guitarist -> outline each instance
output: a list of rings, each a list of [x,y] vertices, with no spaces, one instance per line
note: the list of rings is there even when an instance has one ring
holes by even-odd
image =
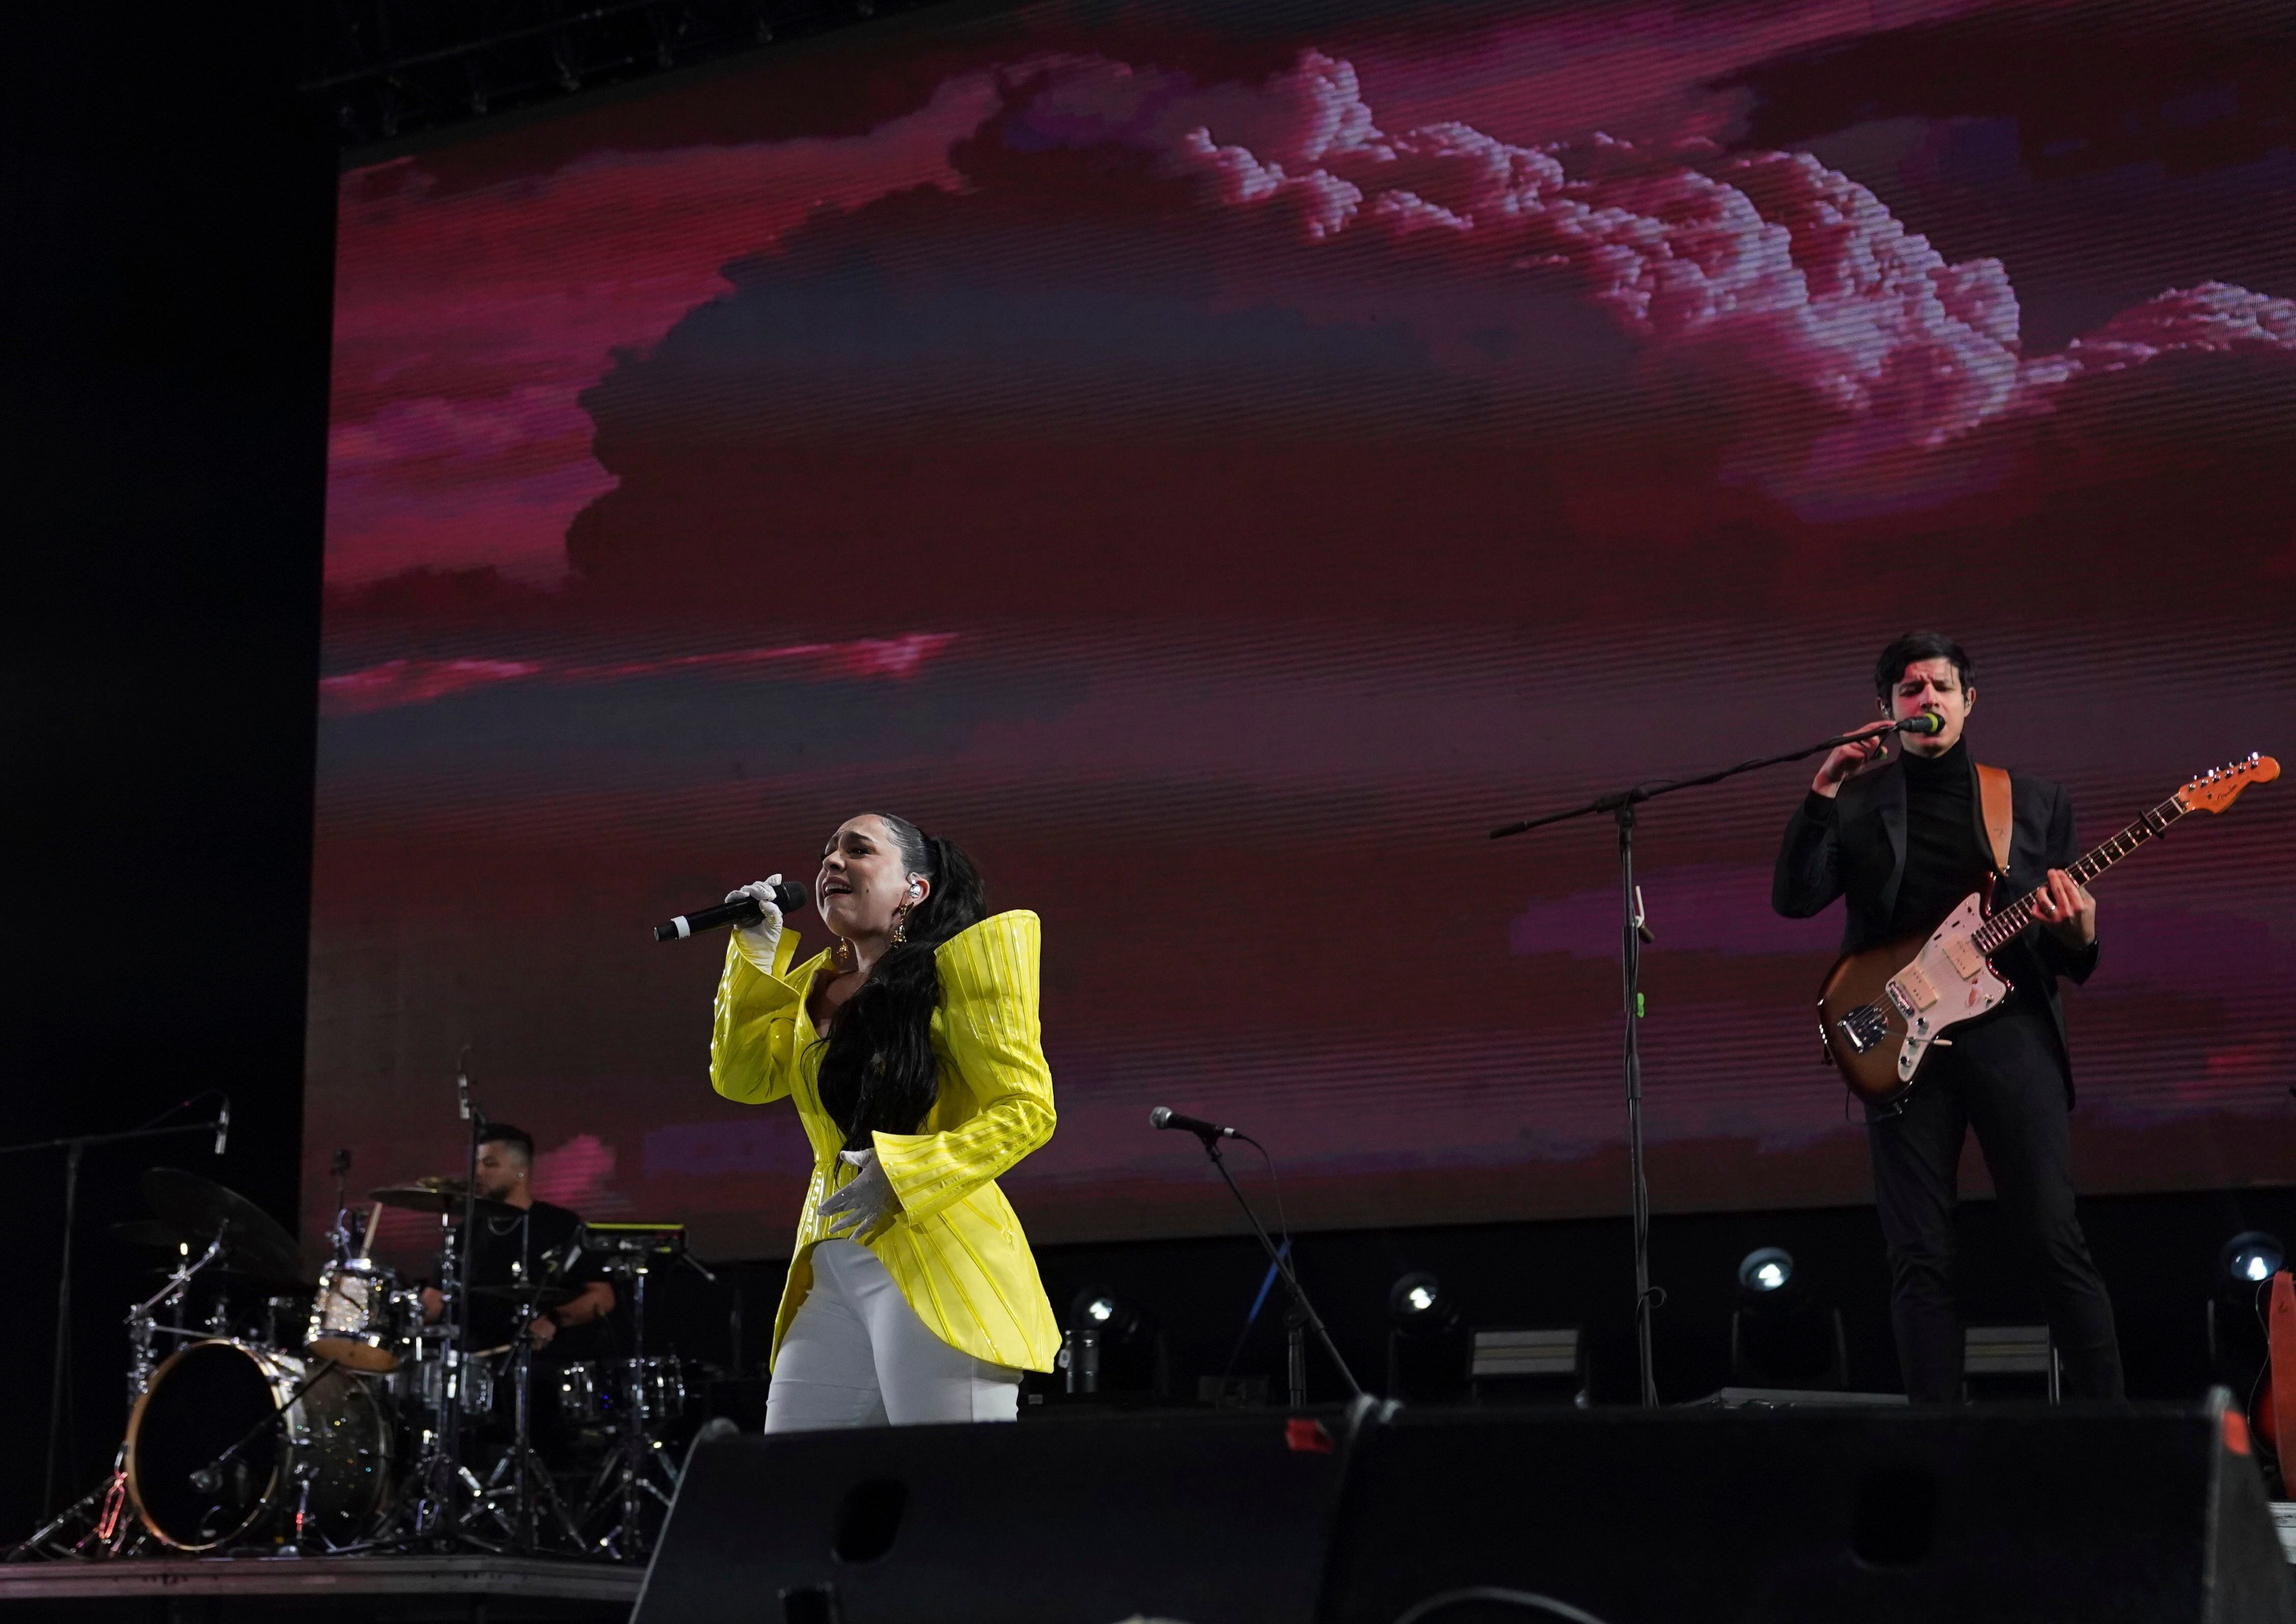
[[[2119,1401],[2124,1390],[2112,1306],[2076,1216],[2070,1151],[2070,1070],[2056,980],[2086,981],[2099,957],[2095,898],[2063,870],[2079,857],[2070,799],[2055,783],[2019,773],[2011,776],[2008,877],[2001,882],[2003,900],[2046,886],[2033,926],[1993,957],[2015,990],[1997,1012],[1956,1029],[1923,1059],[1909,1095],[1867,1114],[1877,1203],[1892,1271],[1892,1322],[1907,1392],[1915,1402],[1957,1401],[1963,1390],[1964,1341],[1951,1285],[1957,1169],[1966,1130],[1974,1128],[2007,1220],[2038,1268],[2069,1397]],[[1881,709],[1892,722],[1931,712],[1943,726],[1935,735],[1886,735],[1887,722],[1829,754],[1788,825],[1774,873],[1773,906],[1786,917],[1810,917],[1839,897],[1846,898],[1845,953],[1927,933],[1982,882],[1993,865],[1977,767],[1963,735],[1975,700],[1971,659],[1955,640],[1931,631],[1902,636],[1882,652],[1874,677]],[[1902,738],[1903,754],[1887,750],[1887,736]]]

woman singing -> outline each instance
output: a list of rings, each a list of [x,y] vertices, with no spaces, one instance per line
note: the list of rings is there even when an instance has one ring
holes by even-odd
[[[1026,1239],[995,1177],[1050,1139],[1055,1119],[1038,1021],[1039,919],[1025,910],[985,916],[984,882],[963,851],[893,816],[866,813],[846,821],[827,845],[815,888],[833,947],[791,969],[795,945],[764,881],[746,887],[765,916],[733,939],[716,998],[710,1079],[719,1095],[750,1103],[791,1095],[816,1158],[775,1333],[766,1431],[1014,1418],[1021,1370],[1050,1370],[1061,1339]]]

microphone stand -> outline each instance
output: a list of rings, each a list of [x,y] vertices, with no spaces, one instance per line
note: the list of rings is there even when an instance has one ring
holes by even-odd
[[[71,1279],[78,1187],[84,1154],[90,1147],[198,1132],[217,1132],[222,1123],[212,1120],[162,1127],[146,1126],[131,1130],[69,1136],[0,1146],[0,1156],[52,1149],[66,1151],[62,1234],[57,1299],[55,1339],[52,1362],[49,1428],[43,1484],[41,1513],[45,1518],[54,1510],[55,1480],[66,1428],[71,1341]]]
[[[472,1099],[468,1074],[469,1046],[464,1046],[458,1058],[456,1085],[460,1113],[470,1122],[460,1231],[454,1238],[452,1262],[458,1288],[450,1305],[455,1319],[447,1350],[447,1374],[441,1407],[441,1448],[445,1480],[440,1504],[450,1506],[459,1480],[465,1476],[462,1456],[463,1407],[471,1341],[472,1272],[474,1267],[477,1218],[477,1168],[482,1144],[489,1125],[483,1110]]]
[[[1234,1195],[1286,1289],[1287,1367],[1291,1407],[1300,1408],[1306,1405],[1304,1331],[1311,1331],[1344,1381],[1351,1399],[1363,1399],[1365,1392],[1337,1349],[1294,1272],[1289,1253],[1272,1240],[1226,1167],[1213,1134],[1198,1135],[1208,1157]],[[1241,1134],[1234,1136],[1263,1150],[1257,1141]]]
[[[1695,777],[1644,783],[1601,796],[1582,805],[1493,829],[1488,838],[1496,841],[1583,816],[1608,813],[1616,823],[1623,923],[1620,944],[1624,1029],[1622,1068],[1628,1117],[1632,1239],[1641,1405],[1654,1408],[1658,1403],[1652,1349],[1652,1314],[1664,1300],[1664,1289],[1651,1286],[1649,1265],[1650,1198],[1645,1169],[1643,1124],[1643,1087],[1637,1029],[1643,1008],[1639,981],[1641,947],[1655,939],[1646,925],[1633,869],[1633,835],[1639,805],[1670,792],[1717,783],[1745,773],[1800,760],[1861,738],[1895,736],[1903,728],[1862,728],[1803,748],[1749,760]]]

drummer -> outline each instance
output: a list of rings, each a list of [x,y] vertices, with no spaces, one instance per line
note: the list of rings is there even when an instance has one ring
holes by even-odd
[[[524,1129],[495,1122],[480,1147],[476,1167],[478,1194],[501,1208],[479,1210],[468,1280],[472,1287],[504,1287],[519,1278],[549,1280],[576,1291],[574,1298],[538,1313],[530,1325],[537,1349],[555,1347],[554,1362],[594,1356],[579,1345],[596,1341],[603,1330],[594,1328],[616,1307],[615,1291],[593,1258],[577,1251],[582,1220],[572,1210],[536,1199],[530,1186],[535,1141]],[[511,1304],[481,1292],[473,1296],[471,1307],[471,1346],[477,1350],[496,1349],[512,1341],[515,1328]],[[422,1292],[424,1319],[435,1323],[444,1315],[444,1299],[434,1287]]]

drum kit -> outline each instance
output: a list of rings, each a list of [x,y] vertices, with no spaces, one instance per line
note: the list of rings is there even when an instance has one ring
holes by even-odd
[[[682,1225],[591,1225],[507,1284],[470,1284],[466,1226],[521,1210],[442,1177],[376,1190],[358,1234],[340,1197],[348,1153],[339,1153],[332,1256],[310,1282],[293,1239],[269,1216],[232,1190],[177,1169],[152,1169],[141,1185],[154,1216],[113,1226],[119,1240],[175,1254],[164,1283],[127,1312],[129,1419],[109,1479],[11,1554],[96,1557],[168,1554],[331,1554],[392,1550],[466,1551],[643,1560],[678,1481],[676,1448],[691,1432],[701,1387],[685,1361],[646,1354],[644,1335],[648,1277],[673,1265],[710,1274],[686,1252]],[[538,1366],[534,1319],[577,1296],[567,1272],[578,1254],[619,1286],[630,1341],[626,1357]],[[370,1255],[384,1208],[437,1217],[438,1255],[430,1291]],[[470,1347],[471,1307],[496,1304],[518,1328],[504,1346]],[[537,1409],[552,1415],[553,1459],[537,1446]],[[212,1306],[193,1323],[195,1288]]]

